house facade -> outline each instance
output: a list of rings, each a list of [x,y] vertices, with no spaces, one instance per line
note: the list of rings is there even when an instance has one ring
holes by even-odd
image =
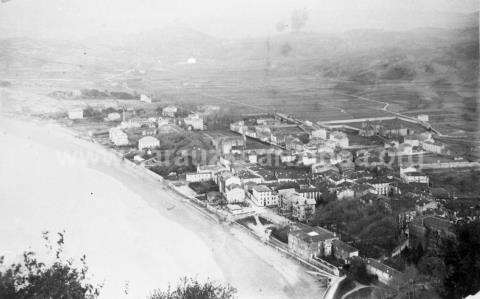
[[[334,233],[320,227],[308,227],[306,226],[289,232],[288,237],[288,244],[290,251],[303,258],[307,259],[311,259],[315,257],[322,257],[332,255],[332,241],[339,238]]]
[[[160,141],[156,138],[151,136],[147,136],[140,138],[138,142],[138,149],[140,150],[147,149],[151,149],[159,146],[160,145]]]

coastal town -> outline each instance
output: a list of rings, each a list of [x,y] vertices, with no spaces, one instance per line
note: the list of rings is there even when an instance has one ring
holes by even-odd
[[[480,2],[476,0],[326,0],[264,1],[226,0],[194,1],[0,0],[0,299],[70,298],[75,299],[256,299],[480,299],[480,46],[479,38]]]
[[[432,128],[427,113],[414,116],[397,115],[356,119],[311,122],[288,114],[273,112],[242,115],[224,115],[221,107],[213,105],[185,106],[168,103],[142,94],[136,100],[117,101],[107,107],[103,105],[74,108],[52,117],[79,132],[85,138],[111,149],[127,163],[146,170],[159,180],[159,186],[165,186],[218,224],[238,227],[266,246],[272,247],[317,275],[320,282],[331,287],[324,297],[332,298],[346,276],[356,281],[349,291],[359,288],[378,288],[391,295],[395,293],[405,270],[406,261],[414,251],[427,251],[443,240],[454,240],[453,224],[479,220],[480,207],[475,197],[445,184],[441,178],[453,172],[460,177],[478,175],[479,163],[465,158],[456,148],[443,139],[441,133]],[[364,269],[370,281],[358,282],[358,269]]]

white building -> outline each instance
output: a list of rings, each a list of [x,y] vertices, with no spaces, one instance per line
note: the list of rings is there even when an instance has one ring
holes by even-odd
[[[344,132],[337,131],[330,133],[329,140],[330,140],[335,142],[337,146],[342,147],[340,148],[345,148],[349,146],[349,140],[347,136]]]
[[[419,172],[417,168],[413,167],[401,167],[400,170],[400,178],[406,183],[416,183],[429,184],[429,177],[425,174]]]
[[[413,135],[409,136],[404,137],[404,144],[410,144],[412,146],[416,146],[417,148],[420,144],[420,141],[417,136]]]
[[[144,136],[146,137],[142,137],[138,142],[138,149],[140,150],[147,149],[151,149],[160,146],[160,142],[157,138],[150,136]]]
[[[186,181],[189,182],[199,182],[208,181],[212,179],[212,174],[209,172],[188,172],[190,173],[186,173]]]
[[[231,184],[227,186],[226,186],[224,194],[226,199],[229,204],[236,203],[244,202],[245,198],[245,192],[243,188],[238,184]]]
[[[171,121],[167,118],[165,118],[159,117],[156,122],[157,122],[157,126],[160,127],[166,125],[168,125],[170,122]]]
[[[152,103],[152,99],[148,96],[144,94],[141,94],[140,99],[141,102],[150,103]]]
[[[169,106],[162,109],[162,115],[165,116],[170,117],[174,117],[178,110],[178,108],[174,106]]]
[[[424,150],[430,152],[440,154],[444,152],[445,150],[445,145],[440,143],[436,143],[432,141],[426,141],[421,143]]]
[[[212,179],[216,179],[217,174],[227,170],[227,169],[221,166],[217,165],[198,165],[197,168],[197,173],[208,173]]]
[[[285,152],[280,155],[280,161],[283,163],[290,163],[294,161],[295,161],[296,157],[295,155],[291,153]]]
[[[204,128],[203,118],[201,118],[198,114],[194,113],[184,119],[185,124],[187,127],[191,127],[194,130],[203,130]]]
[[[421,114],[417,116],[418,120],[425,122],[428,122],[429,120],[429,116],[425,114]]]
[[[123,128],[121,129],[134,128],[139,128],[141,127],[143,123],[138,119],[135,119],[133,118],[128,120],[122,121],[119,127]]]
[[[241,179],[238,177],[233,175],[224,179],[224,182],[225,188],[231,185],[241,185]]]
[[[342,186],[336,190],[336,196],[338,200],[349,199],[351,199],[355,197],[355,191],[352,187],[348,186]]]
[[[302,156],[302,161],[303,165],[308,166],[309,166],[313,165],[317,163],[317,156],[313,154],[307,153]]]
[[[68,111],[68,118],[74,120],[79,119],[83,119],[83,110],[78,108],[79,109],[73,109]]]
[[[376,178],[369,181],[368,182],[374,189],[374,193],[380,195],[388,195],[393,189],[393,184],[394,182],[393,177],[386,177],[382,178]]]
[[[116,112],[111,112],[113,113],[109,113],[106,118],[107,121],[117,121],[121,119],[121,115],[120,114]]]
[[[124,146],[129,144],[128,135],[119,128],[115,127],[109,130],[109,138],[115,146]]]
[[[320,128],[313,131],[312,130],[311,137],[314,138],[327,139],[327,132],[325,128]]]
[[[252,199],[255,203],[256,205],[261,206],[274,206],[278,205],[278,195],[273,192],[270,188],[264,185],[257,185],[252,187],[252,195],[253,195]]]

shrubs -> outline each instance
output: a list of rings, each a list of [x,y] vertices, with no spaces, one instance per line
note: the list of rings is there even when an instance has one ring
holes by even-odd
[[[277,227],[272,228],[271,233],[271,235],[277,239],[278,240],[284,243],[288,243],[288,237],[289,227],[287,226],[285,227],[281,227],[277,228]]]
[[[179,281],[175,287],[168,287],[167,291],[159,290],[155,290],[153,294],[150,297],[150,299],[224,299],[233,298],[234,294],[236,293],[236,289],[229,285],[222,285],[218,283],[210,281],[209,280],[203,283],[201,283],[194,279],[185,277]]]
[[[368,285],[376,281],[377,277],[374,275],[368,273],[367,270],[365,263],[361,260],[359,259],[353,259],[346,269],[348,272],[350,278],[359,282],[363,284]]]
[[[62,256],[63,251],[64,233],[57,233],[58,239],[53,246],[50,243],[48,231],[42,235],[46,243],[47,247],[54,255],[54,262],[50,265],[46,265],[45,263],[38,260],[34,252],[30,251],[25,251],[21,262],[15,263],[8,266],[4,266],[4,256],[0,257],[0,298],[8,298],[12,299],[21,298],[95,298],[99,296],[100,286],[89,283],[86,278],[88,270],[85,255],[81,259],[81,267],[78,269],[74,267],[71,259],[64,260]]]
[[[63,255],[64,233],[57,233],[57,240],[52,244],[49,233],[45,232],[42,237],[54,260],[50,265],[38,260],[34,252],[30,251],[23,252],[23,261],[8,266],[4,265],[4,257],[0,255],[0,298],[16,299],[35,298],[86,298],[90,299],[97,298],[100,294],[101,285],[92,284],[87,280],[88,269],[85,256],[80,259],[81,264],[80,268],[73,267],[73,259],[65,259]],[[155,290],[149,298],[154,299],[224,299],[233,298],[237,290],[228,284],[224,285],[212,281],[200,282],[192,278],[183,277],[174,288],[169,286],[167,290]]]

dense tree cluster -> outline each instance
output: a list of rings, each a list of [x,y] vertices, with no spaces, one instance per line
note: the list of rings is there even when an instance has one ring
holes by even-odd
[[[360,259],[353,259],[350,264],[345,267],[349,277],[354,280],[366,285],[368,285],[375,281],[376,281],[377,277],[374,275],[368,273],[365,263]]]
[[[418,270],[418,276],[427,281],[429,286],[433,287],[436,292],[445,298],[462,298],[480,292],[480,221],[470,223],[456,225],[456,237],[445,241],[438,246],[425,250],[420,246],[405,252],[407,262],[411,262]]]
[[[355,242],[355,246],[360,249],[361,253],[370,257],[378,257],[382,251],[387,251],[395,247],[398,234],[398,227],[395,220],[380,202],[364,205],[355,200],[345,200],[343,201],[331,201],[324,206],[317,209],[316,215],[312,221],[312,225],[317,225],[328,228],[341,233],[344,238],[351,239]]]

